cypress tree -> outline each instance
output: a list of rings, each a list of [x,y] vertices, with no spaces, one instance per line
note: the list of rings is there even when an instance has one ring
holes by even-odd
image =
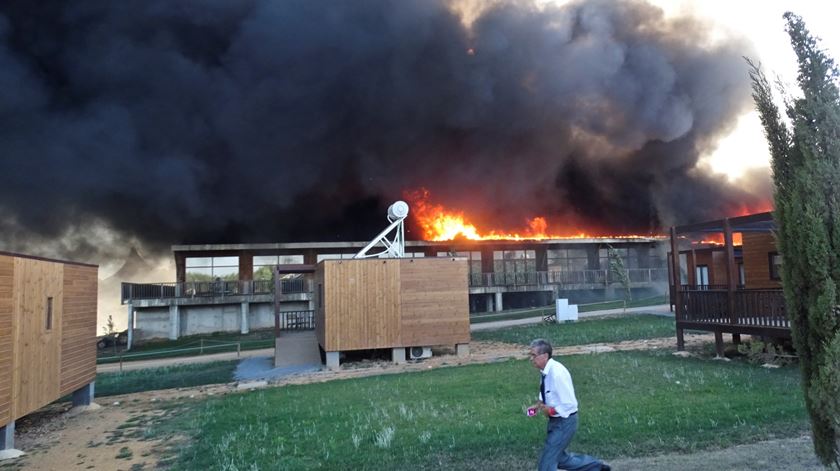
[[[785,96],[785,106],[790,126],[783,122],[769,83],[759,66],[749,61],[754,98],[771,151],[778,248],[783,257],[782,280],[794,344],[800,359],[805,402],[810,416],[815,452],[824,465],[840,469],[840,289],[840,139],[840,95],[837,83],[838,72],[833,60],[820,48],[818,40],[811,35],[800,16],[788,12],[784,16],[788,33],[799,63],[797,80],[802,96]]]

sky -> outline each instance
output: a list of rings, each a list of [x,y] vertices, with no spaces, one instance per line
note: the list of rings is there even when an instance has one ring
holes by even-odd
[[[665,11],[667,16],[689,15],[708,19],[710,26],[723,33],[732,32],[745,36],[753,43],[760,56],[751,59],[760,61],[768,77],[772,80],[776,75],[791,86],[787,89],[793,90],[796,78],[796,59],[791,47],[782,16],[787,11],[791,11],[803,17],[811,33],[822,40],[822,46],[836,61],[840,56],[840,28],[835,27],[840,14],[840,2],[832,1],[802,0],[794,2],[789,0],[650,0]],[[753,111],[741,116],[735,130],[727,137],[721,140],[716,151],[702,160],[701,164],[709,166],[712,171],[726,174],[732,180],[742,176],[745,170],[758,167],[768,167],[770,158],[757,113]]]

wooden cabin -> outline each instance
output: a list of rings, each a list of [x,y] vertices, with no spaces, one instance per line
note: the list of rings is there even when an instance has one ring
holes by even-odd
[[[403,259],[370,259],[326,260],[319,263],[315,269],[314,305],[316,338],[325,355],[328,368],[339,367],[339,352],[345,351],[375,349],[392,349],[394,362],[404,361],[406,348],[454,345],[459,354],[467,354],[470,339],[468,293],[468,262],[466,258],[407,258]]]
[[[91,404],[96,369],[96,339],[98,266],[0,252],[0,428],[0,449],[13,448],[14,424],[16,420],[68,394],[73,394],[74,404]]]
[[[731,333],[736,344],[740,341],[740,334],[746,334],[777,338],[790,338],[790,328],[786,313],[779,271],[782,261],[777,249],[773,233],[775,227],[772,214],[768,212],[671,228],[670,277],[672,300],[675,311],[678,350],[684,348],[683,333],[685,329],[710,331],[715,333],[717,352],[723,354],[722,333]],[[693,233],[705,238],[710,234],[722,234],[723,246],[679,247],[690,240]],[[740,234],[741,245],[735,246],[736,234]],[[672,253],[680,254],[673,258]]]

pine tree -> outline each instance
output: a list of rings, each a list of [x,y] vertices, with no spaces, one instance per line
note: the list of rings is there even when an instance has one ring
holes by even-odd
[[[814,448],[822,463],[840,469],[840,292],[837,287],[840,283],[840,95],[837,83],[838,72],[833,60],[826,55],[798,15],[785,13],[786,27],[799,64],[797,81],[803,95],[795,98],[785,96],[786,113],[790,121],[790,128],[783,122],[769,83],[759,66],[749,61],[754,98],[771,151],[778,247],[783,256],[782,281],[793,338],[800,360],[805,401],[811,420]]]

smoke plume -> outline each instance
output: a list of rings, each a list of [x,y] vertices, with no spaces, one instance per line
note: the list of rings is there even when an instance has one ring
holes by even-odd
[[[724,216],[728,209],[764,199],[696,169],[697,161],[751,104],[748,79],[741,56],[755,54],[744,40],[711,41],[703,24],[693,19],[666,20],[661,10],[638,0],[595,0],[543,5],[524,0],[487,3],[477,12],[445,0],[366,0],[349,2],[252,0],[20,1],[0,4],[0,228],[4,249],[21,250],[44,246],[74,258],[95,261],[135,245],[164,254],[172,243],[261,242],[304,240],[366,240],[382,228],[385,208],[406,189],[427,187],[438,201],[467,211],[486,222],[519,224],[529,216],[624,231],[648,231],[668,224]]]

